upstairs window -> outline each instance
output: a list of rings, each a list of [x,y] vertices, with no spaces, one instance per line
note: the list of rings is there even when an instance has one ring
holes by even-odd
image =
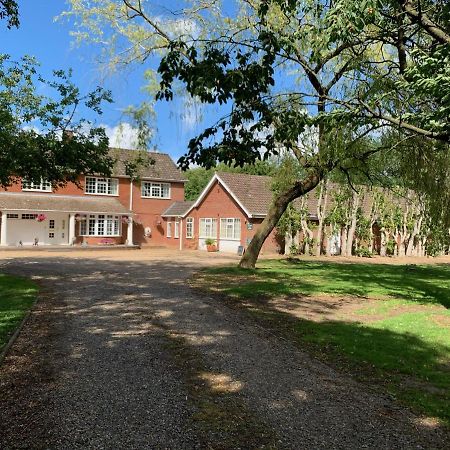
[[[118,195],[118,179],[107,178],[93,177],[85,177],[85,193],[89,194],[104,195]]]
[[[141,196],[144,198],[153,198],[170,199],[170,183],[159,183],[149,182],[143,181],[141,185]]]
[[[31,181],[25,179],[23,180],[22,181],[22,191],[33,191],[48,192],[52,192],[52,187],[50,182],[41,179],[40,183],[35,183]]]

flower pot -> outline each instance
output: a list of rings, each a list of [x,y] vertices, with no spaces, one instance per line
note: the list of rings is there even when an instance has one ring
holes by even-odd
[[[209,244],[205,247],[207,247],[207,251],[210,252],[217,252],[217,246],[214,244]]]

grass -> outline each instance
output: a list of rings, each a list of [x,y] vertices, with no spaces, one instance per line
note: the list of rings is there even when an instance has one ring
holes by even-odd
[[[0,351],[3,349],[12,334],[33,304],[38,291],[37,285],[28,280],[3,274],[0,274]]]
[[[293,260],[263,261],[258,269],[244,271],[235,267],[210,268],[203,272],[194,286],[221,294],[247,308],[256,317],[321,358],[371,383],[376,380],[402,401],[417,410],[450,425],[450,265],[428,265],[420,266],[368,264],[350,264]],[[274,306],[273,299],[286,299],[291,303],[306,298],[310,299],[309,305],[314,305],[314,295],[355,299],[358,306],[351,317],[337,310],[332,319],[315,321],[293,315]]]

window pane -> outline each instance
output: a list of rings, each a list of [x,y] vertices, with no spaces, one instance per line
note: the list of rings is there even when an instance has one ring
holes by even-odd
[[[186,238],[192,238],[193,236],[193,218],[190,218],[186,219]]]
[[[162,188],[161,197],[164,198],[170,198],[170,184],[162,184]]]

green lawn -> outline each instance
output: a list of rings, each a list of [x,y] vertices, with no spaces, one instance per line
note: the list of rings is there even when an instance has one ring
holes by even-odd
[[[319,357],[326,360],[366,381],[375,380],[400,399],[416,409],[450,424],[450,265],[430,265],[418,266],[367,264],[351,264],[294,260],[263,261],[256,270],[244,270],[233,267],[212,268],[203,272],[193,284],[199,288],[220,294],[246,308],[259,319]],[[358,308],[346,316],[338,311],[332,319],[314,321],[304,317],[295,316],[274,306],[273,299],[281,299],[295,305],[296,301],[305,308],[313,308],[315,295],[321,299],[346,298],[353,299]],[[308,305],[300,300],[309,299]]]
[[[0,352],[8,340],[27,312],[31,307],[36,297],[38,290],[37,285],[26,279],[0,274]]]

